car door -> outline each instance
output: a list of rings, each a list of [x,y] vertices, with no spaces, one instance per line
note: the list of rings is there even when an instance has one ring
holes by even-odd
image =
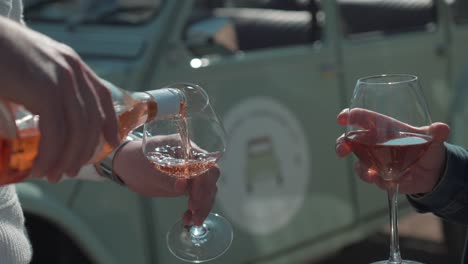
[[[366,76],[388,73],[401,73],[418,75],[432,115],[433,121],[446,121],[448,117],[448,109],[450,101],[450,89],[447,76],[448,58],[445,45],[446,39],[444,24],[440,22],[439,4],[434,1],[375,1],[343,1],[337,1],[337,8],[340,15],[342,34],[341,48],[343,59],[344,86],[349,100],[358,78]],[[378,215],[387,214],[387,204],[384,192],[376,187],[362,182],[356,176],[356,185],[359,204],[358,221],[369,221]],[[375,197],[380,193],[381,199],[371,199],[368,197]],[[401,199],[401,203],[405,203],[405,199]]]

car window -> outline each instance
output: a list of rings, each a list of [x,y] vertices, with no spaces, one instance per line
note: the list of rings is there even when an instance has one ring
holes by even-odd
[[[317,22],[316,15],[318,10],[315,1],[287,0],[207,0],[196,0],[192,16],[187,27],[194,23],[211,18],[224,19],[231,24],[235,33],[239,50],[246,52],[247,51],[309,44],[319,40],[321,36],[320,32],[320,28]]]
[[[415,0],[411,1],[403,0],[337,0],[340,15],[342,27],[345,35],[350,37],[362,34],[376,33],[383,34],[393,34],[416,31],[422,31],[434,28],[437,20],[436,7],[434,0]]]
[[[460,24],[468,24],[468,0],[451,0],[453,1],[449,1],[451,12],[452,12],[455,23]]]
[[[146,22],[155,16],[162,6],[163,0],[101,0],[97,1],[91,0],[25,0],[24,4],[25,12],[25,19],[31,21],[69,22],[82,23],[113,24],[137,24]]]

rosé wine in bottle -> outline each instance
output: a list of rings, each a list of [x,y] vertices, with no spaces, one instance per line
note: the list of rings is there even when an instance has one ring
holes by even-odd
[[[19,182],[27,178],[37,155],[40,139],[40,133],[38,128],[38,124],[40,117],[31,113],[23,107],[0,99],[0,185]],[[116,87],[110,83],[105,82],[111,92],[114,103],[114,108],[118,117],[119,135],[123,139],[131,132],[145,123],[154,119],[167,118],[180,113],[180,107],[183,103],[183,95],[174,89],[166,88],[144,92],[129,92]],[[101,137],[101,142],[97,147],[94,156],[89,163],[93,163],[97,162],[103,158],[114,149]]]

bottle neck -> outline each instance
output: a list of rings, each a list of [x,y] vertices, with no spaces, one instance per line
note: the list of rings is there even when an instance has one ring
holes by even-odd
[[[146,104],[147,111],[146,112],[146,120],[143,122],[148,122],[154,119],[155,119],[158,114],[158,104],[156,100],[146,92],[134,92],[132,95],[133,98],[138,101],[142,103]]]
[[[105,80],[102,80],[106,85],[111,93],[114,102],[114,106],[121,106],[123,111],[125,111],[129,105],[133,105],[135,102],[127,102],[126,98],[130,96],[132,100],[141,103],[145,103],[147,106],[147,117],[144,122],[150,121],[156,118],[161,119],[169,118],[179,114],[181,104],[185,97],[184,96],[181,91],[173,88],[164,88],[142,92],[132,92],[126,91]],[[120,109],[116,109],[118,115]]]
[[[150,116],[148,113],[148,121],[155,119],[165,119],[173,117],[180,114],[182,109],[181,108],[185,100],[183,94],[178,90],[171,88],[164,88],[143,92],[152,99],[150,99],[156,106],[156,111],[153,111]]]

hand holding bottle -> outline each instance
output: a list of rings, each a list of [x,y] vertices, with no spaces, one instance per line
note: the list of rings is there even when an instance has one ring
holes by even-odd
[[[102,135],[113,147],[119,144],[117,121],[110,93],[93,72],[79,57],[71,48],[9,20],[0,17],[0,50],[1,56],[0,67],[2,86],[0,90],[0,98],[23,105],[30,111],[41,116],[39,126],[41,137],[38,154],[32,173],[35,177],[45,175],[50,181],[57,181],[63,173],[74,175],[78,172],[79,168],[90,160]]]
[[[218,167],[213,167],[206,172],[190,180],[174,177],[156,170],[141,151],[142,143],[139,139],[125,145],[116,155],[114,159],[114,171],[125,183],[128,188],[139,194],[147,196],[170,197],[185,195],[189,195],[189,202],[188,209],[184,215],[184,223],[188,225],[191,222],[198,225],[202,224],[204,220],[212,209],[217,191],[216,183],[220,175],[220,171]],[[157,139],[164,145],[165,140],[164,136]]]
[[[444,143],[448,138],[450,129],[446,124],[437,122],[432,124],[428,127],[414,128],[415,130],[428,131],[433,135],[433,140],[428,150],[417,163],[410,167],[398,181],[401,193],[408,194],[426,193],[431,191],[435,186],[442,175],[445,165],[445,148]],[[372,131],[372,125],[378,122],[380,127],[384,124],[388,126],[408,126],[408,125],[383,115],[370,111],[362,109],[353,109],[353,116],[354,114],[353,124]],[[369,167],[369,165],[357,160],[354,168],[356,172],[363,181],[374,184],[383,189],[387,189],[395,182],[383,180],[378,174],[377,171]],[[351,146],[345,142],[343,134],[336,141],[336,152],[339,157],[345,157],[352,151]],[[338,125],[345,126],[350,122],[348,109],[344,109],[337,117]]]

